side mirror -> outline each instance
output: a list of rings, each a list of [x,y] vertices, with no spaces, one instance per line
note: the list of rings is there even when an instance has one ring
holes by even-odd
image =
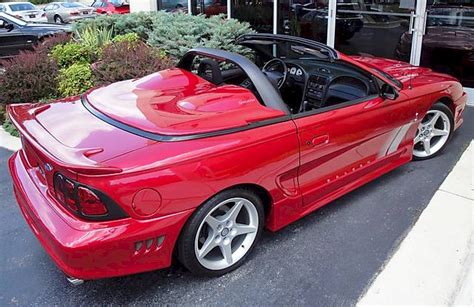
[[[398,98],[399,94],[397,90],[391,86],[385,83],[381,86],[380,93],[381,97],[386,98],[384,99],[394,100]]]

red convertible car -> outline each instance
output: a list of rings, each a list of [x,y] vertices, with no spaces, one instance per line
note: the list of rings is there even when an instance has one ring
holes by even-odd
[[[9,115],[21,134],[23,147],[10,158],[9,165],[19,206],[30,227],[54,261],[74,282],[136,273],[169,267],[174,256],[194,274],[216,276],[231,271],[243,263],[256,244],[264,228],[275,231],[327,204],[354,189],[412,160],[431,158],[442,151],[454,131],[461,125],[467,96],[455,78],[401,62],[377,58],[349,57],[315,41],[282,35],[248,34],[237,39],[247,56],[214,49],[199,48],[188,51],[175,68],[157,72],[144,78],[124,81],[90,91],[81,96],[49,104],[19,104],[8,107]]]

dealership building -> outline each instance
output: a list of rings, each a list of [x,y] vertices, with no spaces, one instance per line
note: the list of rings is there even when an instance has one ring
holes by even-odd
[[[406,61],[416,65],[429,67],[437,71],[451,74],[459,78],[465,87],[474,87],[474,0],[282,0],[276,1],[264,0],[130,0],[131,11],[154,11],[158,10],[181,11],[190,14],[204,14],[208,15],[225,14],[227,17],[249,22],[256,31],[292,35],[319,41],[350,55],[369,55]]]

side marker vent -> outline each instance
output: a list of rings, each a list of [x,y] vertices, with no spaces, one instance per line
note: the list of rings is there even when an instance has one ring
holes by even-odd
[[[134,247],[135,251],[135,255],[144,254],[146,254],[150,252],[157,251],[162,245],[164,241],[165,237],[166,236],[159,236],[161,237],[152,238],[141,241],[139,241],[135,242]]]

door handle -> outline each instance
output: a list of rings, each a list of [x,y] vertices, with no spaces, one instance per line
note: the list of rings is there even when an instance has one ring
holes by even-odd
[[[323,135],[321,136],[313,137],[311,141],[308,140],[307,143],[307,145],[314,147],[319,145],[326,144],[329,142],[329,136],[327,135]]]

